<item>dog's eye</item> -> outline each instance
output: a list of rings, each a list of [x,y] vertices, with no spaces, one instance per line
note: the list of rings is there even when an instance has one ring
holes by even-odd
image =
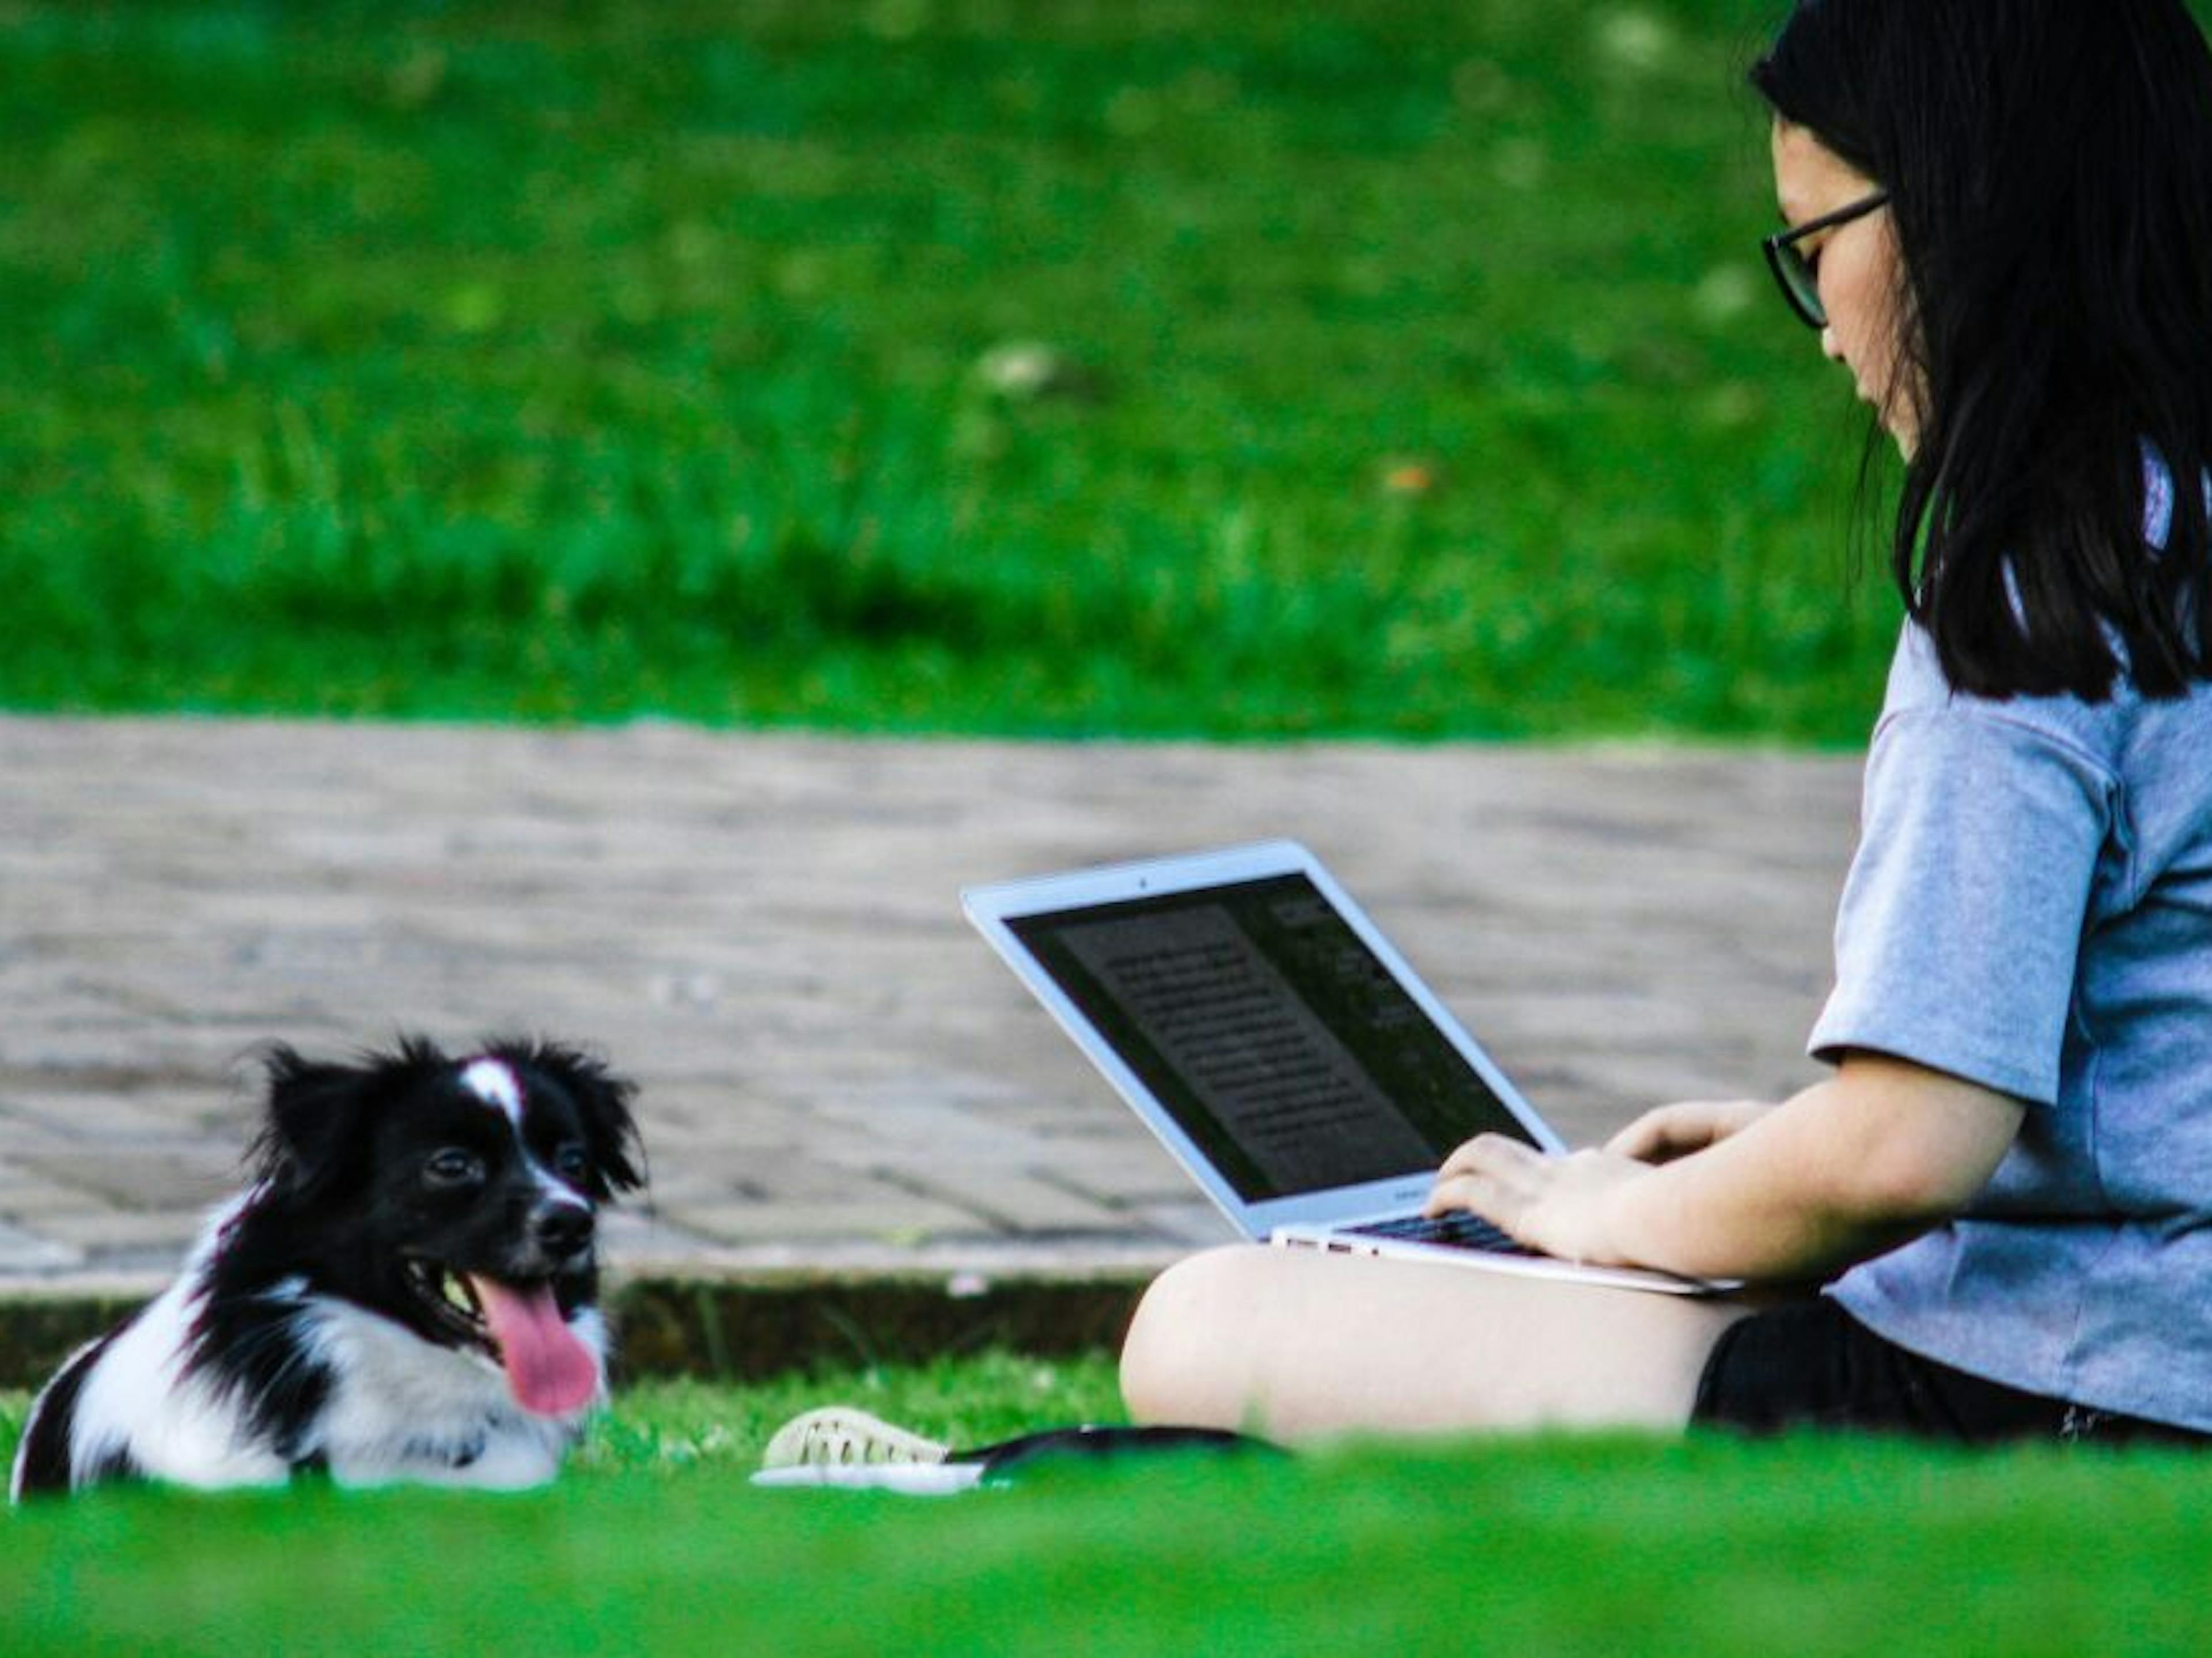
[[[555,1170],[563,1180],[574,1183],[583,1182],[590,1174],[589,1157],[582,1146],[572,1144],[559,1148],[555,1157]]]
[[[422,1171],[426,1182],[433,1187],[453,1187],[482,1183],[485,1176],[485,1166],[481,1157],[464,1149],[449,1147],[436,1151],[425,1163]]]

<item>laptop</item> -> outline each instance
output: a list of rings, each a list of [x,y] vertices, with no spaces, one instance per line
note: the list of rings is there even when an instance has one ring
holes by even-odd
[[[1282,1246],[1444,1261],[1486,1270],[1686,1295],[1715,1293],[1735,1286],[1646,1270],[1590,1266],[1534,1254],[1475,1216],[1425,1219],[1419,1213],[1443,1157],[1479,1133],[1502,1133],[1554,1154],[1565,1145],[1307,848],[1280,840],[969,888],[961,894],[968,918],[1243,1236]]]

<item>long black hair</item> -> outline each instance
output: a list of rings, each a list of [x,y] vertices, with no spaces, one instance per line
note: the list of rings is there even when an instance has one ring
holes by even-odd
[[[1901,260],[1899,396],[1914,398],[1917,442],[1905,468],[1890,562],[1909,613],[1928,630],[1954,689],[1992,697],[2069,692],[2095,701],[2109,695],[2123,666],[2147,696],[2174,696],[2212,676],[2203,622],[2212,611],[2212,552],[2203,486],[2212,463],[2212,53],[2181,0],[1801,0],[1750,79],[1776,113],[1887,190]],[[2166,466],[2174,511],[2162,550],[2145,542],[2147,452]]]

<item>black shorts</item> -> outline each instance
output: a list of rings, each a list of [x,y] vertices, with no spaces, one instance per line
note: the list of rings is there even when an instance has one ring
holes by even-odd
[[[1910,1352],[1868,1331],[1832,1299],[1824,1297],[1757,1314],[1735,1324],[1723,1335],[1705,1367],[1692,1412],[1692,1423],[1757,1435],[1804,1430],[1878,1433],[1968,1445],[2036,1441],[2212,1446],[2212,1436],[2069,1403],[1992,1382]]]

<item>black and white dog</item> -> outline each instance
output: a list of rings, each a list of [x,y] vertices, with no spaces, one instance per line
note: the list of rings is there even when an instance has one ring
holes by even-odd
[[[605,1383],[608,1338],[596,1301],[595,1210],[641,1182],[630,1086],[578,1051],[544,1042],[504,1042],[458,1060],[418,1039],[353,1064],[316,1063],[280,1047],[270,1055],[268,1108],[248,1188],[213,1213],[177,1281],[129,1320],[75,1354],[34,1400],[13,1466],[12,1497],[69,1491],[105,1480],[149,1478],[204,1487],[275,1484],[313,1469],[349,1485],[410,1480],[509,1487],[548,1480]]]

